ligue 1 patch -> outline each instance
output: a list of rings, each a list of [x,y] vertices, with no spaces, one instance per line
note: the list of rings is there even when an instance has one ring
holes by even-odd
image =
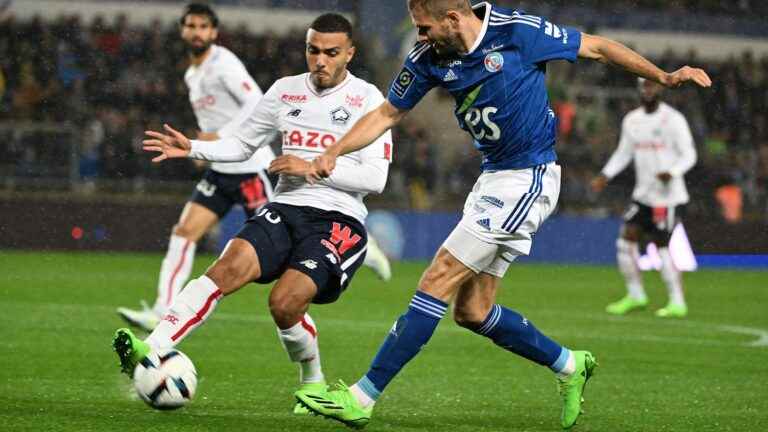
[[[498,52],[492,52],[487,54],[484,60],[484,66],[489,72],[494,73],[500,71],[503,67],[504,62],[504,58],[502,54]]]
[[[415,74],[405,66],[402,70],[398,75],[392,85],[392,90],[394,94],[401,98],[403,98],[407,91],[413,83],[415,78]]]
[[[352,115],[345,108],[340,106],[330,112],[332,123],[340,125],[345,125]]]

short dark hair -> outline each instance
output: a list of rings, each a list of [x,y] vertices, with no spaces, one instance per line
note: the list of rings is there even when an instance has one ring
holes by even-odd
[[[310,26],[311,29],[321,33],[345,33],[351,40],[353,31],[351,23],[342,15],[335,13],[328,13],[321,15],[314,20]]]
[[[184,25],[187,15],[203,15],[208,17],[213,27],[217,29],[219,22],[218,17],[215,12],[208,4],[200,3],[190,3],[185,7],[184,12],[180,19],[180,25]]]

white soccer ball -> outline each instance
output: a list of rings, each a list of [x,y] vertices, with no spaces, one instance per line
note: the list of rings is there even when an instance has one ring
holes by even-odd
[[[197,384],[197,373],[192,361],[183,353],[175,349],[153,351],[136,366],[133,374],[134,386],[140,398],[153,408],[163,410],[168,410],[180,408],[193,398]]]

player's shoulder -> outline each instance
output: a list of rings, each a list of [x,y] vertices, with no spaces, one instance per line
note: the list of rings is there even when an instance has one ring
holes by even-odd
[[[371,83],[361,78],[354,75],[350,71],[351,79],[350,85],[355,89],[362,93],[369,94],[375,94],[380,95],[382,94],[378,87]]]
[[[270,88],[270,92],[283,100],[292,100],[290,101],[301,99],[305,101],[308,99],[309,89],[306,83],[309,77],[309,73],[305,73],[301,74],[282,77],[275,81]]]
[[[406,63],[416,66],[428,66],[430,62],[435,56],[435,51],[431,44],[425,41],[417,41],[412,49],[406,54]]]
[[[242,66],[244,67],[243,63],[237,55],[227,48],[219,45],[214,45],[215,49],[212,60],[218,66]]]
[[[674,107],[665,102],[661,102],[660,104],[660,108],[664,110],[671,116],[680,119],[685,119],[685,115],[680,111]]]
[[[630,123],[634,121],[640,120],[646,116],[644,108],[641,106],[636,108],[629,111],[624,117],[624,123]]]
[[[520,34],[520,30],[540,29],[544,20],[541,16],[526,13],[524,10],[513,9],[491,6],[488,18],[488,31],[510,36]]]

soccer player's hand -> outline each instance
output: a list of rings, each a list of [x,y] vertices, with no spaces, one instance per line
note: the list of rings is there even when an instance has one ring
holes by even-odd
[[[658,173],[657,176],[658,179],[665,184],[666,184],[671,180],[672,176],[669,172],[661,172],[663,173]]]
[[[590,184],[593,191],[593,192],[598,193],[602,192],[605,188],[607,186],[608,180],[604,175],[598,175],[592,179]]]
[[[327,150],[324,153],[313,160],[312,165],[313,170],[308,174],[308,179],[311,183],[329,177],[334,169],[336,164],[337,155],[334,153]]]
[[[168,134],[164,134],[160,132],[150,131],[145,131],[146,135],[153,138],[142,141],[144,151],[157,152],[162,153],[151,160],[153,162],[159,162],[171,158],[183,158],[189,155],[191,148],[191,143],[189,139],[181,133],[177,131],[167,124],[163,125]]]
[[[667,75],[664,85],[669,88],[676,88],[689,81],[692,81],[699,86],[707,88],[711,86],[712,82],[710,78],[704,70],[699,68],[693,68],[689,66],[684,66],[676,71]]]
[[[293,155],[283,155],[274,159],[270,164],[268,171],[273,174],[281,174],[299,177],[306,177],[312,168],[312,163]]]

